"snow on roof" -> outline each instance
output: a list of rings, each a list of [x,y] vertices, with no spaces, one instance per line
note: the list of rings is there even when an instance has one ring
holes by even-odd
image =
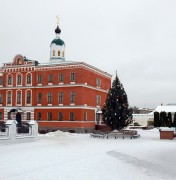
[[[164,111],[167,112],[176,112],[176,104],[175,106],[173,105],[167,105],[165,106],[157,106],[157,108],[153,111],[160,112]]]

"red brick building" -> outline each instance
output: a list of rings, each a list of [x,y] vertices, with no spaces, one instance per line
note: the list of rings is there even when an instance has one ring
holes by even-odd
[[[50,62],[41,64],[37,61],[28,59],[21,55],[16,55],[12,61],[8,63],[4,63],[0,70],[0,121],[11,119],[13,113],[9,112],[13,109],[17,109],[20,113],[23,121],[30,120],[37,120],[39,124],[39,129],[58,129],[66,131],[73,130],[76,132],[90,132],[95,126],[97,118],[99,118],[97,112],[103,105],[107,95],[108,90],[111,85],[111,75],[105,72],[83,62],[65,61],[65,44],[63,40],[61,40],[59,36],[61,31],[57,25],[56,31],[56,38],[51,42],[50,49]]]

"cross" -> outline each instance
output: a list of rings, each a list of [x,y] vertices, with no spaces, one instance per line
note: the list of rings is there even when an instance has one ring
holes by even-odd
[[[57,20],[57,25],[59,25],[60,18],[57,14],[56,18]]]

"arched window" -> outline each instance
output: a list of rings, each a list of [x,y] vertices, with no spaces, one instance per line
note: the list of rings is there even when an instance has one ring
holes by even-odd
[[[58,50],[58,56],[60,56],[60,50]]]
[[[26,100],[27,104],[30,104],[31,102],[31,92],[29,90],[27,93],[27,99]]]
[[[17,104],[21,104],[21,92],[19,90],[17,93]]]
[[[55,56],[55,50],[53,50],[53,56]]]
[[[8,85],[12,85],[12,75],[9,75],[8,78]]]
[[[17,78],[17,85],[21,85],[22,84],[22,80],[21,75],[18,75]]]
[[[12,95],[10,91],[9,90],[7,97],[7,103],[10,104],[12,103]]]
[[[27,84],[31,84],[31,74],[29,72],[27,75]]]

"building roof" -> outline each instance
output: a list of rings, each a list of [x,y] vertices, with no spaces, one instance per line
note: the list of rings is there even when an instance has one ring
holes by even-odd
[[[167,112],[176,112],[176,105],[168,105],[162,106],[164,105],[160,106],[156,106],[158,107],[153,111],[160,112],[164,111]]]
[[[84,62],[80,61],[68,61],[62,60],[64,61],[54,62],[56,63],[51,62],[53,63],[50,62],[46,63],[42,63],[38,64],[38,67],[47,66],[45,67],[50,66],[52,67],[53,66],[60,66],[75,65],[81,65],[91,69],[95,71],[97,71],[102,74],[106,76],[107,77],[112,78],[112,75],[104,71],[99,69]]]

